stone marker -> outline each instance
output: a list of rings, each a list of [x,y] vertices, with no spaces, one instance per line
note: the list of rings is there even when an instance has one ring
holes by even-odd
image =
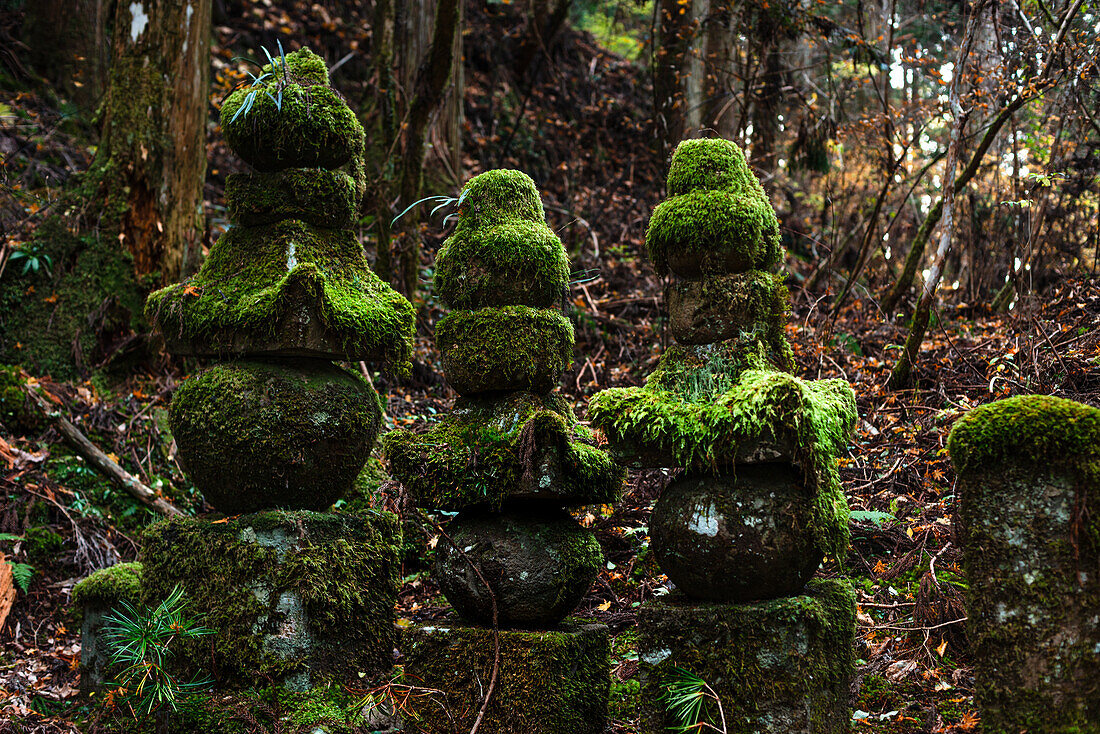
[[[947,444],[958,476],[957,533],[963,549],[962,566],[967,579],[967,632],[972,645],[978,701],[984,730],[990,734],[1100,732],[1100,410],[1068,400],[1038,395],[1010,398],[974,409],[956,423]]]
[[[684,467],[685,473],[662,492],[649,522],[654,556],[677,589],[668,599],[643,604],[638,621],[643,678],[643,732],[658,734],[674,723],[659,698],[679,667],[703,678],[720,695],[730,732],[842,732],[850,725],[846,693],[853,666],[851,650],[855,617],[854,595],[848,585],[833,581],[805,586],[825,556],[844,557],[848,542],[848,510],[836,472],[836,458],[844,449],[856,416],[853,390],[842,380],[805,381],[788,374],[794,360],[783,330],[790,300],[781,275],[774,272],[781,260],[778,225],[768,199],[737,146],[723,139],[682,141],[673,156],[667,183],[669,198],[656,207],[647,232],[648,251],[658,273],[673,275],[667,294],[672,332],[678,343],[667,350],[643,387],[607,389],[592,398],[588,417],[608,438],[615,454],[639,467]]]
[[[436,549],[435,578],[462,620],[412,628],[405,638],[405,672],[423,686],[444,691],[447,699],[419,701],[417,729],[430,734],[470,729],[480,710],[493,667],[493,599],[502,632],[499,679],[481,730],[498,734],[599,734],[604,729],[609,681],[609,643],[606,627],[563,621],[587,590],[605,560],[593,534],[570,517],[563,507],[615,501],[624,473],[595,443],[594,435],[577,421],[567,402],[552,392],[572,362],[573,326],[561,311],[569,273],[564,247],[545,222],[542,204],[532,179],[517,170],[493,170],[472,178],[462,190],[458,225],[437,256],[435,286],[440,299],[455,310],[437,324],[436,335],[447,380],[460,395],[451,413],[423,434],[396,429],[382,439],[391,470],[420,508],[459,512],[447,528],[457,547],[442,539]]]
[[[180,675],[202,670],[223,690],[275,684],[291,691],[326,691],[330,685],[361,685],[392,669],[400,539],[398,518],[386,512],[326,513],[352,486],[378,436],[383,406],[372,385],[356,372],[335,365],[336,361],[389,360],[400,370],[408,365],[414,316],[411,305],[371,272],[352,226],[364,190],[364,130],[342,99],[330,88],[324,60],[304,48],[265,66],[266,81],[230,93],[221,110],[222,129],[231,147],[256,170],[228,177],[227,192],[232,227],[216,242],[196,275],[150,295],[145,312],[173,353],[225,359],[189,378],[176,392],[169,414],[182,465],[210,505],[232,519],[171,519],[149,527],[141,551],[141,601],[153,607],[180,585],[190,613],[216,632],[178,650]],[[94,594],[84,593],[87,626]],[[94,664],[89,662],[84,675],[95,676]]]

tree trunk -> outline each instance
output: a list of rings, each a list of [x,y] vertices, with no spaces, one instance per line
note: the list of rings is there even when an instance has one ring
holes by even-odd
[[[439,0],[436,10],[433,35],[430,49],[419,68],[404,130],[405,138],[401,166],[398,206],[404,209],[419,199],[428,129],[431,120],[445,100],[444,94],[451,79],[454,60],[455,37],[458,33],[460,10],[459,0]],[[405,295],[411,298],[416,292],[418,283],[420,246],[418,228],[418,218],[414,209],[402,222],[405,235],[400,249],[403,287]]]
[[[136,0],[119,5],[114,24],[112,64],[104,111],[103,133],[93,170],[101,179],[106,210],[103,216],[132,255],[135,275],[160,285],[178,280],[185,264],[197,257],[205,223],[202,209],[206,158],[204,142],[210,67],[211,0]]]
[[[655,12],[658,32],[653,65],[654,115],[658,138],[665,158],[686,133],[685,101],[682,77],[686,56],[690,50],[693,33],[693,0],[656,0]]]
[[[26,4],[22,33],[23,41],[28,47],[29,60],[35,71],[64,96],[86,111],[94,110],[106,90],[109,65],[111,14],[115,4],[112,0],[35,0]]]
[[[954,205],[957,188],[956,173],[961,142],[970,111],[962,109],[959,88],[968,57],[974,42],[978,20],[988,0],[979,0],[972,10],[954,68],[954,72],[949,90],[949,105],[952,113],[953,121],[947,154],[940,235],[936,256],[924,285],[903,350],[891,373],[887,386],[891,389],[898,389],[909,384],[912,367],[916,361],[930,321],[931,310],[946,259],[950,249],[954,232]]]

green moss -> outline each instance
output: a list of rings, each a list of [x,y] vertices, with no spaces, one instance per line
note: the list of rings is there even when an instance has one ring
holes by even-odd
[[[545,214],[539,194],[533,180],[522,171],[507,169],[494,169],[475,176],[466,183],[460,195],[462,202],[459,207],[460,227],[471,228],[486,228],[499,224],[526,220],[538,224],[545,223]]]
[[[757,367],[761,357],[722,345],[701,346],[672,348],[664,355],[656,372],[639,388],[611,388],[594,396],[589,407],[589,418],[623,455],[645,465],[688,467],[695,471],[718,471],[763,449],[773,449],[792,458],[800,467],[815,495],[811,532],[821,551],[843,559],[848,544],[848,510],[836,470],[836,458],[844,449],[857,417],[854,392],[844,380],[805,381],[783,372]]]
[[[250,512],[271,507],[325,509],[350,489],[379,433],[383,405],[373,387],[357,374],[320,360],[271,362],[237,362],[217,365],[187,380],[176,393],[170,409],[170,423],[186,472],[210,503],[225,513]]]
[[[550,309],[536,309],[524,306],[501,307],[454,311],[436,324],[436,340],[442,354],[443,367],[448,381],[460,394],[466,395],[498,391],[526,390],[537,393],[548,392],[557,385],[563,372],[572,365],[574,330],[571,322],[558,311]]]
[[[287,219],[298,219],[319,227],[346,228],[351,226],[358,213],[359,197],[355,181],[347,173],[315,168],[297,168],[271,173],[232,173],[226,180],[225,196],[230,219],[236,224],[251,226],[269,224]]]
[[[285,71],[291,82],[303,85],[329,85],[328,67],[323,58],[315,53],[306,45],[299,49],[285,55],[286,65]],[[261,74],[266,73],[271,74],[276,77],[281,77],[283,73],[281,58],[276,58],[274,65],[269,63],[262,67]]]
[[[370,271],[354,232],[316,228],[294,219],[260,227],[234,227],[217,241],[197,275],[151,294],[146,305],[147,318],[179,349],[186,347],[203,354],[234,353],[273,341],[285,328],[289,339],[299,328],[298,314],[307,307],[324,330],[318,349],[340,349],[349,359],[372,359],[392,361],[398,369],[407,369],[415,314],[411,304]]]
[[[1100,479],[1100,409],[1052,396],[1030,395],[1006,399],[973,409],[955,424],[948,439],[948,447],[954,467],[961,474],[1001,466],[1006,462],[1028,462],[1043,468],[1060,467],[1083,472],[1091,484]]]
[[[441,300],[450,307],[458,309],[492,306],[523,305],[544,308],[561,303],[569,283],[569,262],[561,241],[544,222],[519,219],[490,225],[471,225],[468,218],[460,217],[459,224],[452,236],[445,241],[436,258],[435,289]]]
[[[663,734],[671,723],[659,699],[676,666],[701,676],[720,697],[730,734],[748,734],[763,730],[838,733],[849,731],[848,688],[854,665],[855,597],[850,585],[836,580],[812,580],[803,595],[745,604],[690,603],[675,595],[643,604],[638,613],[638,649],[643,668],[641,699],[643,704],[642,733]]]
[[[740,148],[731,141],[719,138],[700,138],[681,141],[675,150],[671,161],[666,183],[669,196],[677,196],[696,190],[721,190],[743,195],[759,195],[764,193],[763,188],[750,169]]]
[[[0,365],[0,425],[10,433],[37,432],[43,423],[41,417],[29,402],[25,392],[22,370],[19,365]]]
[[[24,535],[24,542],[28,556],[33,561],[38,561],[55,558],[64,547],[64,538],[46,526],[38,526],[27,529]]]
[[[747,196],[719,190],[695,190],[688,193],[669,198],[656,207],[646,232],[646,243],[650,257],[659,274],[667,273],[670,268],[680,272],[675,259],[702,263],[696,268],[703,272],[738,272],[750,269],[767,269],[778,263],[780,257],[778,221],[767,199]]]
[[[669,198],[655,209],[646,234],[646,245],[656,270],[662,275],[670,269],[684,274],[737,272],[749,269],[768,269],[777,264],[782,256],[779,240],[778,221],[761,185],[749,169],[739,148],[732,142],[720,139],[696,139],[680,142],[673,156],[667,183]]]
[[[24,363],[37,374],[50,374],[56,379],[73,378],[108,360],[104,344],[109,335],[143,330],[141,318],[142,291],[133,274],[133,263],[129,252],[110,236],[76,236],[68,230],[60,217],[48,217],[36,232],[29,248],[50,259],[50,268],[24,275],[16,267],[8,267],[0,281],[0,361]],[[92,187],[88,196],[96,196]]]
[[[74,586],[72,593],[72,601],[74,608],[89,605],[115,606],[123,602],[136,606],[142,598],[143,564],[136,562],[116,564],[106,568],[97,570]]]
[[[606,627],[567,620],[559,630],[534,632],[501,631],[499,673],[496,688],[482,724],[484,731],[500,734],[601,734],[605,727],[609,686],[609,643]],[[493,631],[487,628],[443,625],[413,628],[406,631],[403,642],[406,659],[405,674],[417,685],[435,689],[444,693],[411,700],[415,713],[407,723],[423,734],[449,734],[470,729],[479,711],[485,685],[491,675],[494,657]]]
[[[455,510],[479,503],[499,508],[507,497],[519,494],[552,497],[563,503],[592,504],[614,502],[622,485],[625,472],[595,445],[590,433],[577,422],[567,403],[558,395],[537,396],[529,393],[518,393],[495,400],[459,398],[452,412],[433,428],[419,435],[400,428],[383,436],[383,449],[394,477],[402,483],[421,508]]]
[[[153,604],[166,596],[177,583],[184,588],[192,611],[203,614],[203,624],[218,631],[184,648],[186,668],[210,670],[224,687],[236,687],[252,681],[276,678],[286,680],[307,671],[311,681],[359,682],[361,673],[370,676],[390,670],[395,641],[394,608],[398,584],[400,532],[396,515],[374,511],[351,514],[271,511],[212,524],[208,521],[172,519],[149,527],[144,534],[141,556],[145,566],[144,599]],[[304,610],[305,630],[291,612],[296,599]]]
[[[769,362],[780,369],[789,370],[793,368],[793,355],[785,334],[785,327],[790,304],[789,292],[781,275],[758,270],[694,280],[676,280],[669,286],[667,294],[670,325],[677,340],[683,344],[712,343],[736,338],[740,343],[749,344],[754,336],[765,350],[764,364]]]
[[[237,89],[227,97],[221,108],[221,126],[227,142],[242,158],[261,171],[271,171],[294,167],[318,167],[335,169],[362,155],[364,148],[364,131],[356,116],[318,72],[316,57],[307,48],[287,55],[288,68],[295,71],[287,83],[279,72],[257,85]],[[251,95],[253,102],[247,112],[239,113]]]

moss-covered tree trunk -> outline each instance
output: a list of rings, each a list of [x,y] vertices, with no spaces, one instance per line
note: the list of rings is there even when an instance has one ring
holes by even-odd
[[[177,281],[184,264],[196,255],[204,228],[202,205],[206,155],[204,141],[210,63],[211,0],[135,0],[118,4],[112,40],[113,55],[104,110],[103,136],[93,169],[101,187],[100,196],[107,207],[100,222],[132,253],[135,276],[159,284]]]
[[[202,212],[212,0],[125,0],[116,5],[112,33],[112,59],[102,108],[102,136],[92,168],[83,174],[23,247],[49,266],[29,274],[8,268],[0,282],[0,361],[19,362],[59,378],[86,373],[115,361],[144,343],[134,333],[142,331],[141,313],[145,292],[153,285],[177,280],[185,263],[197,254],[205,226]]]

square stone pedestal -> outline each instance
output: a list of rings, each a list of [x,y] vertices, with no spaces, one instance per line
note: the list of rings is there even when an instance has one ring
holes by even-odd
[[[196,640],[182,649],[183,667],[214,676],[217,686],[233,688],[279,684],[296,692],[329,682],[363,682],[391,670],[396,637],[394,609],[398,590],[400,535],[398,517],[386,512],[324,513],[305,511],[267,511],[221,521],[170,519],[147,528],[141,550],[143,599],[152,606],[168,596],[176,585],[183,587],[188,611],[216,633]]]
[[[500,659],[497,683],[480,731],[495,734],[601,734],[605,729],[610,682],[609,637],[606,626],[566,619],[556,631],[524,631],[504,630],[500,631]],[[493,631],[487,628],[444,624],[412,627],[404,633],[405,673],[409,683],[442,692],[418,698],[414,704],[416,719],[406,716],[406,729],[429,734],[452,734],[456,731],[468,731],[477,717],[491,678],[494,658]]]
[[[729,734],[833,734],[850,731],[849,687],[854,665],[855,597],[848,583],[831,580],[812,581],[802,595],[742,604],[698,602],[675,595],[641,605],[638,616],[638,648],[641,665],[641,733],[664,734],[673,723],[661,699],[677,667],[698,675],[719,695]]]

